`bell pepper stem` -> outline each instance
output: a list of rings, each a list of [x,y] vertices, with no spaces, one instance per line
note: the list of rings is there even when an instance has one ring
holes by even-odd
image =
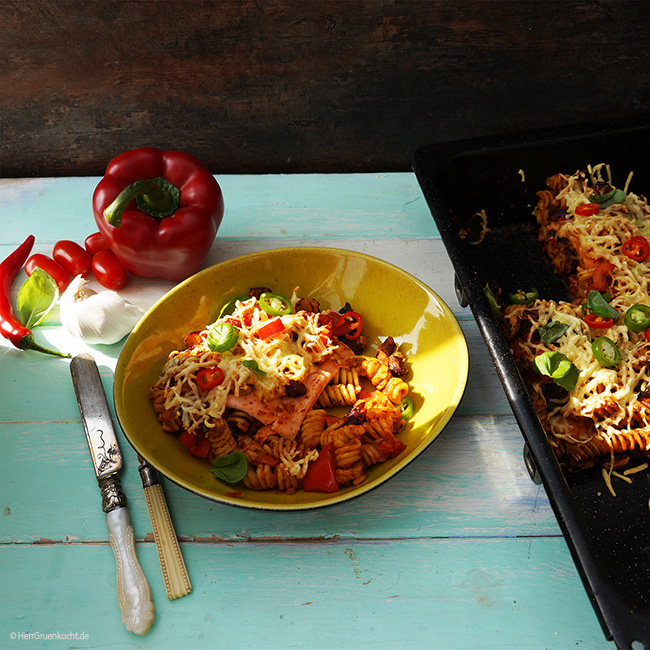
[[[115,227],[121,227],[123,212],[131,201],[135,199],[140,210],[155,218],[162,219],[173,214],[178,207],[180,194],[178,188],[164,179],[160,178],[139,180],[127,186],[104,211],[104,217],[109,224]]]

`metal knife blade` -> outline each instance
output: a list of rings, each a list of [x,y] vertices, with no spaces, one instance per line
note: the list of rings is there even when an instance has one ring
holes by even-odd
[[[119,471],[123,464],[108,404],[97,365],[92,357],[87,354],[76,355],[71,361],[70,368],[74,386],[86,436],[96,475],[98,480]]]
[[[102,496],[102,507],[106,515],[106,521],[109,533],[109,540],[115,556],[117,567],[117,591],[122,620],[128,630],[136,634],[142,635],[148,632],[155,618],[155,607],[152,601],[150,586],[138,561],[135,545],[135,536],[127,506],[127,500],[121,488],[118,473],[122,466],[122,458],[98,368],[92,356],[82,353],[71,360],[70,369],[89,449]]]

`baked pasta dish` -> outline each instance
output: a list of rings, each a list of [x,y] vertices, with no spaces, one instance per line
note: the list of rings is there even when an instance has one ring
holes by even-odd
[[[363,317],[346,304],[339,313],[321,309],[318,300],[299,298],[297,287],[289,298],[265,288],[255,288],[225,305],[218,319],[203,330],[186,334],[184,348],[170,353],[160,377],[151,388],[151,401],[163,430],[176,435],[189,453],[212,462],[214,476],[233,484],[241,480],[246,488],[257,490],[276,489],[290,494],[299,489],[333,492],[344,486],[363,483],[367,468],[399,454],[405,447],[398,437],[414,409],[406,379],[409,363],[390,336],[380,345],[375,354],[364,354],[368,341],[363,332]]]
[[[547,179],[547,188],[537,192],[538,201],[533,213],[539,226],[538,237],[555,273],[566,282],[572,302],[555,302],[538,295],[535,287],[522,287],[512,294],[504,295],[496,288],[487,288],[503,310],[500,322],[537,413],[560,463],[573,472],[599,463],[611,489],[611,476],[616,476],[629,482],[631,474],[645,468],[650,451],[650,262],[649,254],[650,211],[646,197],[629,192],[631,174],[622,188],[616,187],[605,164],[571,174],[558,173]]]

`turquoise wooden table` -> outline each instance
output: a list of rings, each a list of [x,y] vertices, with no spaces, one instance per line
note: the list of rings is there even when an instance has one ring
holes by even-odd
[[[14,349],[4,338],[0,342],[1,631],[0,648],[189,648],[256,649],[452,649],[596,650],[614,647],[604,637],[542,487],[531,482],[522,458],[523,441],[470,310],[459,307],[454,293],[452,268],[413,174],[220,176],[227,212],[205,266],[250,252],[286,246],[317,245],[359,251],[395,264],[422,280],[450,306],[463,329],[470,352],[470,376],[461,405],[441,436],[401,474],[359,498],[330,508],[290,513],[245,510],[204,500],[162,480],[193,588],[192,594],[170,601],[166,595],[134,451],[117,429],[126,465],[121,477],[135,529],[138,555],[153,592],[157,619],[146,637],[132,635],[122,624],[116,596],[116,567],[66,360]],[[0,180],[2,225],[0,252],[3,259],[31,233],[36,237],[35,251],[50,254],[57,239],[82,240],[96,230],[90,209],[97,177]],[[75,353],[89,351],[98,360],[107,394],[112,394],[112,372],[122,344],[88,346],[63,332],[56,307],[34,334],[39,342]],[[122,295],[145,309],[172,287],[171,283],[132,278]],[[13,287],[13,300],[24,276],[22,272]]]

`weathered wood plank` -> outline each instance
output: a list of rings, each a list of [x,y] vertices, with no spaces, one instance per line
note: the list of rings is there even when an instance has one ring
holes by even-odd
[[[539,0],[485,0],[368,2],[364,0],[331,0],[326,3],[297,0],[200,2],[196,0],[81,2],[74,0],[2,0],[1,6],[3,146],[0,161],[3,176],[98,175],[114,155],[141,145],[186,150],[198,156],[215,174],[322,171],[407,171],[414,149],[431,142],[626,115],[648,110],[648,3],[635,0],[571,0],[561,4]]]
[[[166,599],[154,544],[138,544],[138,554],[153,591],[158,618],[146,638],[128,634],[120,621],[115,588],[115,566],[111,548],[105,545],[6,546],[0,548],[3,581],[0,635],[5,650],[24,647],[125,648],[215,648],[253,650],[263,647],[304,648],[319,650],[366,648],[376,650],[450,648],[461,650],[563,650],[576,647],[591,650],[606,650],[612,646],[604,638],[562,539],[512,539],[508,540],[422,540],[392,543],[363,542],[283,543],[182,544],[194,590],[192,594],[171,602]],[[89,634],[87,639],[65,640],[56,644],[10,638],[10,634],[56,633]]]
[[[369,493],[335,507],[300,513],[262,512],[222,505],[200,498],[166,481],[165,490],[178,535],[188,539],[213,538],[217,540],[334,538],[391,538],[561,535],[544,490],[531,482],[522,459],[523,440],[513,417],[457,417],[453,418],[438,440],[398,475]],[[94,541],[108,539],[99,496],[81,422],[31,422],[0,425],[3,452],[0,463],[3,480],[0,525],[0,537],[4,542],[33,544],[43,539],[61,542]],[[144,499],[136,456],[122,434],[118,433],[126,467],[121,476],[138,539],[151,535],[151,526]]]

